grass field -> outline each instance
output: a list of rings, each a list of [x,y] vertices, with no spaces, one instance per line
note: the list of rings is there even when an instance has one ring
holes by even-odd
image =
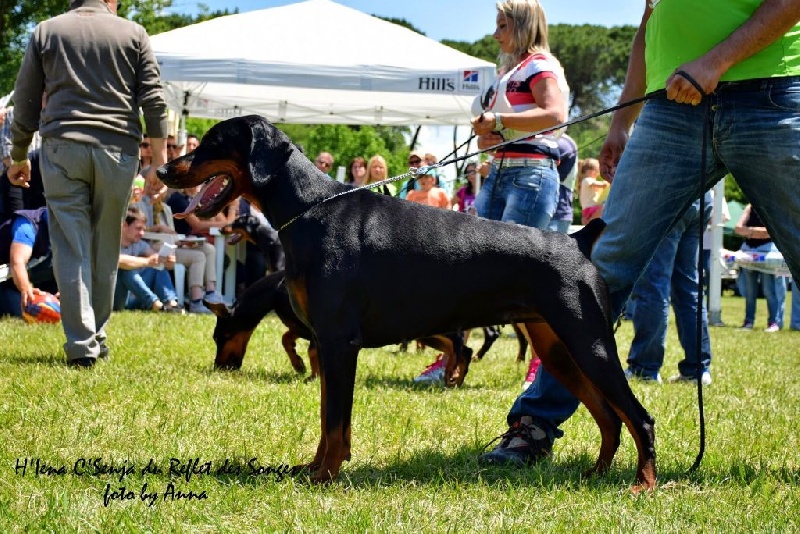
[[[563,426],[566,436],[557,442],[552,459],[525,470],[480,467],[476,460],[484,444],[505,430],[505,416],[522,383],[527,366],[515,363],[516,341],[504,336],[482,362],[472,365],[464,387],[456,390],[412,386],[411,380],[435,355],[429,348],[424,354],[393,354],[394,346],[360,353],[353,422],[353,461],[344,464],[339,480],[326,488],[309,485],[304,477],[285,477],[282,469],[311,459],[319,437],[319,385],[295,376],[280,345],[281,324],[271,315],[255,332],[241,372],[213,372],[212,318],[126,312],[113,316],[109,329],[112,358],[90,370],[66,369],[61,352],[62,334],[60,326],[28,325],[16,320],[0,320],[0,531],[201,532],[302,531],[369,532],[597,532],[800,532],[800,434],[797,430],[799,400],[800,332],[763,333],[765,302],[759,301],[759,330],[745,333],[731,326],[712,329],[714,383],[704,390],[708,446],[699,472],[686,474],[698,451],[697,393],[693,386],[632,384],[636,394],[656,419],[659,485],[653,494],[631,495],[636,453],[628,432],[608,475],[583,480],[581,472],[592,465],[599,448],[599,432],[583,407]],[[743,299],[723,297],[723,321],[738,326],[743,316]],[[663,376],[674,374],[681,353],[671,324]],[[625,358],[633,331],[628,322],[617,333],[620,354]]]

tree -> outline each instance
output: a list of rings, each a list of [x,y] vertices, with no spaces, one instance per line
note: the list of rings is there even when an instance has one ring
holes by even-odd
[[[23,0],[19,2],[8,0],[0,0],[0,70],[0,95],[4,95],[13,90],[16,77],[31,33],[36,23],[64,12],[69,8],[70,0]],[[174,13],[168,11],[172,6],[172,0],[128,0],[119,7],[118,14],[142,25],[152,35],[216,17],[238,12],[238,10],[209,11],[207,7],[201,4],[201,12],[195,18],[189,15]]]
[[[17,73],[19,69],[30,34],[36,22],[56,15],[65,11],[69,5],[69,0],[23,0],[19,2],[11,0],[0,0],[0,50],[2,54],[0,58],[0,95],[4,95],[10,92],[13,88]]]

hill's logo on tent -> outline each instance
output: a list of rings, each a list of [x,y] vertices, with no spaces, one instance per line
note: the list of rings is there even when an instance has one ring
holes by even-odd
[[[463,73],[461,88],[462,90],[480,91],[479,78],[479,71],[475,70],[464,70]]]
[[[453,78],[427,77],[418,77],[418,90],[422,91],[439,92],[455,92],[455,82]]]

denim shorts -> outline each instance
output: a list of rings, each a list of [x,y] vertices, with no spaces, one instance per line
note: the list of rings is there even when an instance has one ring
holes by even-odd
[[[543,160],[542,165],[528,166],[511,166],[493,165],[489,174],[476,199],[475,204],[479,215],[488,219],[520,224],[541,229],[546,229],[557,207],[559,187],[559,177],[555,164],[550,160]]]

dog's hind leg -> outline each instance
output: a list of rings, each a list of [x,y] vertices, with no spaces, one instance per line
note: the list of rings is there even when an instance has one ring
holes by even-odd
[[[655,444],[654,420],[635,397],[623,373],[612,332],[601,320],[590,320],[584,321],[584,329],[565,340],[569,351],[576,356],[572,363],[580,369],[579,374],[585,378],[584,384],[587,391],[583,396],[576,394],[579,399],[585,403],[584,397],[602,399],[602,409],[606,412],[613,410],[615,417],[626,425],[636,444],[638,459],[635,491],[654,488],[656,483]],[[602,471],[610,462],[613,456],[607,448],[601,446],[601,453],[596,466],[596,471]],[[591,353],[583,357],[583,353],[578,354],[578,347],[588,346]],[[592,411],[593,416],[597,419],[596,413]]]
[[[453,387],[462,385],[472,358],[472,350],[464,344],[462,331],[453,333],[436,335],[423,338],[417,340],[422,342],[426,345],[442,352],[446,361],[444,383],[446,387]]]
[[[526,355],[529,344],[528,343],[527,338],[524,334],[520,329],[517,324],[512,323],[512,328],[513,328],[518,341],[518,347],[517,362],[524,362],[526,358]],[[532,359],[538,357],[532,347],[531,351],[532,355],[531,354]]]
[[[313,380],[320,376],[320,369],[318,351],[315,342],[312,340],[310,343],[308,350],[308,354],[311,370],[311,374],[308,380]]]
[[[282,345],[290,360],[292,366],[298,374],[306,374],[306,368],[302,359],[296,351],[296,342],[299,336],[291,330],[289,330],[282,335]]]
[[[527,335],[528,340],[545,367],[552,375],[585,405],[598,425],[601,435],[601,443],[600,452],[595,465],[588,473],[602,473],[608,468],[619,446],[622,421],[603,396],[577,365],[575,360],[566,346],[546,322],[529,322],[521,325]],[[591,351],[591,344],[587,343],[585,351]]]

